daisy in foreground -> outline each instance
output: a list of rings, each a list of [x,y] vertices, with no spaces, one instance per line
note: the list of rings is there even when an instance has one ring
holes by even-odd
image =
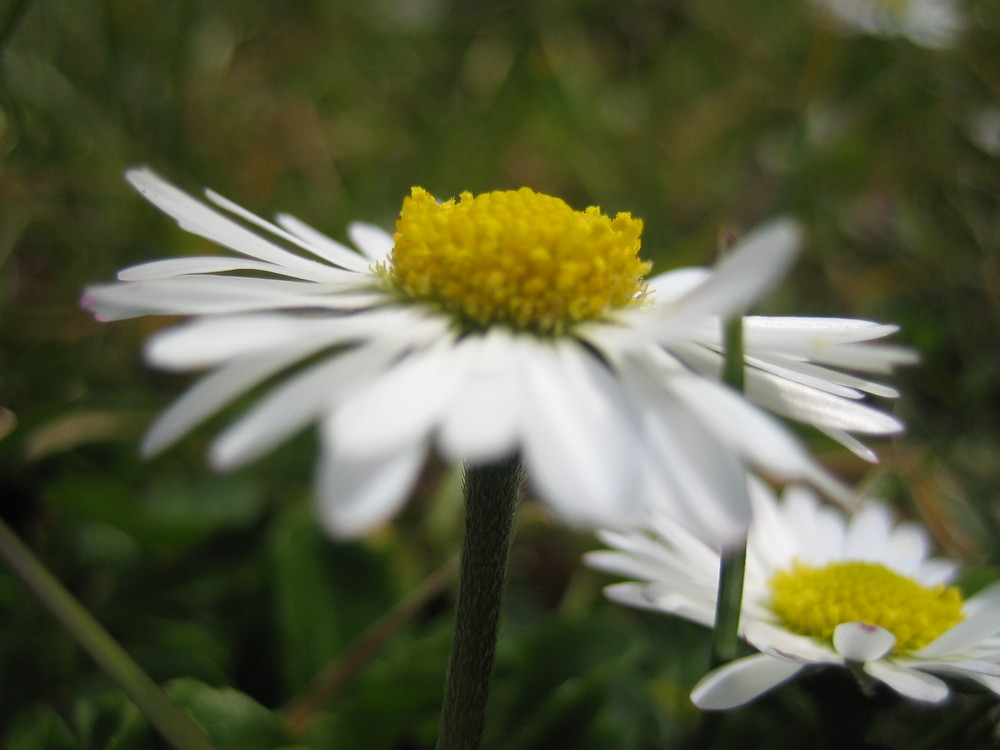
[[[951,46],[964,25],[961,15],[953,0],[813,0],[818,9],[845,30],[881,36],[902,36],[921,46],[939,48]]]
[[[959,589],[947,585],[958,565],[945,559],[928,557],[929,543],[923,529],[911,521],[894,525],[889,510],[877,503],[867,504],[850,519],[829,506],[821,507],[813,493],[796,485],[786,490],[780,503],[761,483],[751,487],[754,515],[750,530],[740,629],[743,639],[761,653],[728,663],[705,676],[692,691],[692,702],[704,709],[726,709],[740,706],[790,679],[811,665],[847,666],[865,681],[878,680],[902,695],[919,701],[940,702],[950,694],[947,684],[934,675],[969,678],[1000,695],[1000,582],[965,601]],[[601,532],[601,540],[617,550],[589,552],[585,561],[593,567],[640,580],[607,587],[608,598],[627,605],[672,613],[711,627],[715,613],[719,554],[675,524],[656,518],[648,532]]]
[[[485,466],[519,454],[535,493],[563,520],[583,526],[626,526],[653,503],[714,538],[739,536],[750,518],[744,473],[748,467],[843,493],[780,423],[718,382],[720,320],[749,308],[786,271],[796,251],[799,233],[789,221],[777,221],[749,235],[714,269],[683,269],[645,280],[649,265],[638,258],[642,222],[626,213],[605,217],[596,207],[576,212],[561,200],[523,188],[439,202],[418,187],[404,200],[394,235],[364,223],[347,228],[356,251],[283,214],[271,224],[209,190],[206,203],[178,190],[147,169],[135,169],[126,177],[145,197],[187,229],[240,254],[155,261],[120,271],[118,283],[89,287],[81,303],[106,321],[151,314],[195,316],[192,321],[153,336],[146,353],[153,366],[178,371],[213,369],[162,416],[145,439],[144,452],[154,454],[243,394],[266,383],[271,389],[212,444],[211,462],[230,470],[254,459],[312,423],[318,423],[322,446],[317,475],[320,515],[336,536],[360,535],[389,517],[401,506],[431,449],[449,461]],[[864,392],[892,397],[892,389],[836,368],[883,373],[911,356],[897,347],[871,343],[896,327],[842,319],[754,318],[747,325],[748,395],[775,411],[815,425],[865,453],[851,434],[890,434],[901,430],[898,420],[862,402]]]

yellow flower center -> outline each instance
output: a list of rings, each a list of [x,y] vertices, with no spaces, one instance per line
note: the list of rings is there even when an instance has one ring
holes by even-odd
[[[832,563],[819,568],[795,561],[790,568],[777,572],[770,580],[772,595],[771,607],[792,631],[829,640],[839,623],[860,622],[881,626],[896,636],[895,653],[907,653],[921,648],[964,619],[962,595],[957,588],[940,585],[928,587],[888,569],[882,564],[856,561]]]
[[[602,317],[611,310],[639,303],[645,293],[644,275],[650,266],[638,258],[642,221],[620,212],[613,220],[595,207],[576,212],[560,199],[524,188],[514,191],[496,191],[475,196],[464,192],[459,199],[439,203],[423,188],[415,187],[404,201],[394,237],[395,244],[387,263],[376,266],[376,272],[403,298],[435,305],[455,318],[463,329],[481,330],[495,324],[542,334],[560,334],[579,322]]]

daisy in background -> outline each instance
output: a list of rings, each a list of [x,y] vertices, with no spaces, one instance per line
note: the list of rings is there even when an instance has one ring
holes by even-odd
[[[934,48],[944,48],[952,45],[964,26],[962,17],[953,0],[812,0],[818,10],[847,32],[857,32],[882,36],[903,36],[922,46]]]
[[[712,332],[721,319],[749,308],[786,271],[797,249],[798,230],[781,220],[752,233],[714,269],[681,269],[645,280],[649,266],[638,258],[642,222],[623,212],[611,219],[596,208],[576,212],[561,200],[522,188],[439,202],[418,187],[404,200],[394,236],[367,223],[347,228],[356,252],[286,214],[271,224],[209,190],[206,203],[178,190],[147,169],[135,169],[126,176],[145,197],[187,229],[238,253],[155,261],[120,271],[118,283],[89,287],[82,303],[104,321],[152,314],[194,316],[191,321],[153,336],[145,352],[152,365],[173,371],[213,370],[164,413],[144,440],[147,455],[162,450],[236,398],[265,383],[269,386],[256,404],[213,442],[210,460],[220,470],[242,466],[315,422],[322,441],[317,476],[320,515],[334,535],[357,536],[391,516],[404,501],[431,449],[450,462],[489,464],[519,453],[535,494],[565,521],[582,526],[624,526],[642,519],[651,503],[713,540],[737,538],[750,520],[745,470],[810,482],[832,493],[848,493],[819,468],[782,424],[718,382],[715,372],[721,349]],[[892,434],[902,429],[898,420],[860,401],[862,390],[891,396],[895,393],[838,369],[883,372],[909,356],[897,348],[870,343],[896,329],[860,321],[754,318],[747,352],[755,371],[749,392],[765,406],[840,434]]]
[[[968,678],[1000,695],[1000,582],[965,600],[958,588],[947,585],[959,568],[953,561],[929,557],[929,542],[923,528],[912,522],[895,523],[886,507],[872,501],[851,517],[820,503],[808,489],[794,486],[786,490],[781,502],[762,483],[752,482],[754,517],[750,528],[740,630],[743,639],[760,652],[725,665],[705,676],[692,691],[692,702],[706,710],[738,707],[792,678],[810,666],[837,665],[850,668],[864,680],[882,682],[901,695],[920,701],[939,703],[949,695],[949,687],[938,676]],[[647,532],[601,532],[600,539],[617,551],[595,551],[584,557],[589,566],[639,580],[609,586],[604,593],[618,603],[675,614],[710,627],[714,622],[720,554],[676,524],[656,515]]]

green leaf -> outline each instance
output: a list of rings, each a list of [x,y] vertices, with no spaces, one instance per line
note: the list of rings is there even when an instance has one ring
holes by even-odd
[[[180,678],[167,684],[165,690],[178,704],[189,711],[220,750],[269,750],[290,745],[291,741],[280,715],[271,711],[247,695],[229,687],[216,688],[190,678]]]
[[[296,692],[311,682],[328,662],[341,655],[359,635],[394,604],[385,558],[365,543],[334,543],[324,536],[309,507],[290,508],[278,523],[271,540],[276,604],[275,615],[281,644],[282,664],[290,692]]]
[[[35,705],[14,718],[4,736],[6,747],[19,750],[79,750],[80,746],[67,724],[54,710],[47,706]]]

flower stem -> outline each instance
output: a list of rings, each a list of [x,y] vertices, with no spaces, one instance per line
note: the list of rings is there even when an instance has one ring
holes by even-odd
[[[479,747],[483,730],[496,642],[503,587],[516,514],[524,479],[520,460],[515,457],[495,464],[466,468],[464,483],[466,514],[455,625],[447,675],[437,750],[474,750]]]
[[[214,746],[193,719],[172,701],[165,693],[53,575],[4,522],[0,519],[0,553],[31,591],[79,644],[122,689],[170,744],[178,750],[215,750]]]
[[[711,663],[713,668],[734,660],[737,654],[739,641],[739,623],[745,573],[747,547],[745,538],[733,548],[723,550],[721,557],[715,621],[712,639]],[[743,318],[738,316],[724,323],[725,358],[723,368],[723,381],[738,391],[742,391],[744,387]]]

